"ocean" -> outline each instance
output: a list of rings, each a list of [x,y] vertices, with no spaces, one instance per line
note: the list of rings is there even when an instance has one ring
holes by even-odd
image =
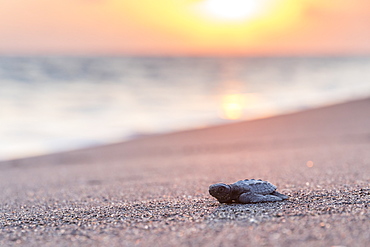
[[[164,133],[193,128],[200,128],[223,123],[261,118],[313,108],[370,96],[370,57],[190,57],[12,57],[0,57],[0,160],[12,159],[124,141],[153,134]]]

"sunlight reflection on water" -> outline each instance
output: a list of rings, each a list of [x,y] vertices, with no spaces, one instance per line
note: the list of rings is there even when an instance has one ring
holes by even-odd
[[[221,106],[222,112],[221,117],[225,119],[235,120],[240,119],[248,119],[248,117],[253,116],[253,118],[258,118],[270,115],[271,117],[271,109],[268,108],[264,109],[258,107],[264,104],[262,97],[255,93],[243,93],[245,94],[239,93],[239,94],[235,93],[233,94],[228,94],[222,95],[222,100]]]

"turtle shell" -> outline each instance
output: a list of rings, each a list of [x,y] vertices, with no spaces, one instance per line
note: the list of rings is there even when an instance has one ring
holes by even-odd
[[[264,195],[270,194],[274,192],[277,188],[278,187],[274,185],[267,181],[258,180],[252,179],[244,179],[246,180],[242,180],[235,183],[236,184],[240,187],[249,189],[251,192]]]

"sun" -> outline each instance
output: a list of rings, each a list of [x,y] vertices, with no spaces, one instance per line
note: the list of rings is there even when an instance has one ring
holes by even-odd
[[[261,14],[264,0],[205,0],[199,4],[200,9],[202,13],[212,18],[225,21],[232,21],[243,20],[247,19],[252,18]]]

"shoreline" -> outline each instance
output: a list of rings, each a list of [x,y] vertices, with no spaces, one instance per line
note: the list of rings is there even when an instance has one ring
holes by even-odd
[[[231,127],[234,125],[238,125],[242,124],[262,121],[271,119],[282,118],[296,115],[297,114],[304,114],[308,112],[325,109],[342,105],[345,105],[361,101],[365,101],[369,99],[368,97],[352,100],[336,103],[327,104],[323,106],[301,110],[293,110],[285,113],[264,117],[247,120],[233,121],[210,125],[203,127],[197,127],[167,132],[161,132],[149,134],[144,134],[138,137],[121,141],[109,143],[101,145],[96,145],[67,150],[53,152],[42,154],[28,156],[16,158],[0,160],[0,166],[4,164],[13,163],[18,163],[30,159],[35,159],[57,155],[64,155],[70,153],[82,152],[91,150],[104,149],[118,145],[122,146],[139,141],[139,142],[158,137],[169,136],[180,134],[184,134],[189,133],[200,131],[207,131],[207,129],[224,128]]]

